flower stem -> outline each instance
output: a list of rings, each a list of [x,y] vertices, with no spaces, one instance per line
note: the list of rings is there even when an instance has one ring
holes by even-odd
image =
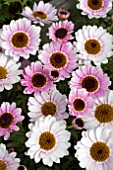
[[[113,23],[112,23],[108,31],[110,34],[112,33],[113,29]]]
[[[68,125],[66,129],[70,129],[74,127],[71,125],[69,127]]]

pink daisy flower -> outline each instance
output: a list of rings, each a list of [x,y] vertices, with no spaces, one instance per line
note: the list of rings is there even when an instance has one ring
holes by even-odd
[[[51,42],[50,44],[46,44],[43,46],[43,50],[41,50],[40,49],[38,58],[40,59],[47,69],[54,70],[54,69],[58,71],[59,73],[59,80],[64,80],[65,78],[69,78],[71,76],[70,74],[74,68],[75,69],[77,66],[77,62],[76,64],[77,59],[76,56],[76,52],[72,44],[69,42],[66,43],[61,45],[62,44]],[[71,54],[70,52],[71,50]]]
[[[8,140],[9,137],[11,132],[14,130],[17,131],[19,131],[19,127],[16,125],[17,123],[22,121],[24,118],[24,116],[21,116],[21,112],[22,112],[21,108],[16,108],[16,103],[12,102],[14,103],[11,104],[7,102],[3,102],[1,105],[0,110],[0,136],[4,136],[4,140]]]
[[[30,66],[28,66],[24,69],[24,73],[22,74],[24,78],[24,79],[21,80],[22,87],[23,86],[27,86],[24,91],[25,94],[30,94],[34,92],[36,94],[37,94],[41,91],[47,91],[54,86],[52,81],[51,81],[49,77],[50,73],[49,70],[42,66],[41,62],[37,61],[38,62],[32,62]]]
[[[38,48],[40,41],[40,27],[36,27],[35,25],[31,25],[31,21],[25,18],[21,19],[19,19],[15,21],[13,20],[11,21],[9,25],[4,25],[2,29],[1,36],[1,46],[3,49],[6,55],[8,55],[15,58],[13,59],[17,61],[18,61],[20,57],[20,56],[26,59],[28,59],[30,56],[30,54],[35,55],[39,47]]]
[[[49,92],[42,92],[37,95],[34,96],[36,97],[29,97],[28,102],[28,109],[30,112],[28,114],[31,119],[31,121],[35,121],[39,119],[41,117],[45,117],[49,115],[54,116],[58,119],[61,119],[68,118],[68,113],[66,113],[66,104],[67,106],[66,98],[67,100],[66,95],[62,95],[56,88],[52,88]]]
[[[25,7],[22,13],[22,15],[26,17],[32,21],[36,24],[38,23],[42,26],[44,26],[44,24],[48,24],[54,21],[57,21],[58,19],[57,15],[56,17],[57,9],[54,9],[56,8],[51,5],[53,4],[47,3],[42,2],[44,1],[40,1],[37,6],[36,2],[35,4],[34,2],[33,9],[32,11],[29,7]]]
[[[68,103],[69,111],[70,115],[78,117],[80,117],[85,114],[90,113],[93,106],[93,101],[91,97],[89,97],[88,92],[86,90],[82,89],[81,90],[73,88],[70,92],[69,97]]]
[[[73,38],[74,37],[70,34],[73,32],[74,28],[74,24],[70,21],[66,21],[68,20],[64,21],[60,21],[55,23],[54,22],[50,28],[49,26],[49,33],[47,34],[49,37],[51,39],[55,42],[62,43],[60,44],[65,43],[69,40],[72,40]]]
[[[59,19],[64,20],[68,19],[70,15],[69,11],[68,11],[64,9],[60,8],[58,11],[58,15]]]
[[[88,15],[88,18],[92,19],[93,18],[102,18],[100,17],[104,18],[106,17],[108,12],[112,9],[112,3],[113,1],[111,0],[79,0],[79,4],[77,4],[77,8],[81,10],[82,10],[82,15]]]
[[[85,88],[87,92],[88,92],[90,96],[96,98],[102,96],[104,96],[109,91],[108,86],[112,85],[111,84],[111,82],[108,76],[107,75],[106,73],[105,75],[100,67],[96,67],[89,65],[85,66],[82,66],[78,69],[72,73],[72,78],[69,84],[70,84],[70,88],[75,88],[80,89]]]

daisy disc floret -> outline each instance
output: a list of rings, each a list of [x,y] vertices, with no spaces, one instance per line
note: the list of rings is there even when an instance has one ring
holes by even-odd
[[[93,106],[93,101],[91,97],[89,97],[88,92],[83,89],[79,89],[81,90],[73,88],[72,89],[70,92],[68,102],[69,111],[70,115],[78,117],[80,117],[85,114],[90,113]]]
[[[95,100],[94,105],[93,109],[92,107],[92,112],[89,113],[91,114],[83,115],[83,117],[82,117],[85,123],[85,127],[86,129],[90,129],[96,127],[101,126],[113,129],[113,92],[111,89],[106,95],[100,98]]]
[[[23,86],[27,86],[24,91],[25,94],[30,94],[34,92],[36,94],[37,94],[41,91],[49,91],[51,87],[52,88],[54,86],[52,81],[51,81],[49,77],[50,77],[50,73],[48,69],[41,64],[41,62],[37,61],[36,62],[32,62],[30,66],[27,66],[24,70],[23,74],[22,74],[24,79],[21,80],[22,87]]]
[[[112,137],[113,139],[113,132],[110,130],[106,128],[98,127],[99,128],[89,130],[85,132],[86,131],[82,132],[82,137],[81,139],[75,146],[76,151],[75,156],[80,162],[79,164],[81,168],[85,168],[87,170],[111,170],[113,166],[112,156],[113,150]]]
[[[106,17],[108,12],[112,9],[112,0],[107,1],[109,0],[79,0],[79,3],[76,5],[78,9],[82,10],[82,15],[88,15],[88,18],[92,19],[93,18],[104,18]]]
[[[39,47],[38,48],[40,41],[40,27],[34,26],[36,25],[31,25],[31,21],[25,18],[21,19],[19,19],[15,21],[13,20],[11,21],[9,25],[4,25],[2,29],[1,36],[1,46],[3,49],[6,55],[8,55],[14,58],[14,60],[18,61],[20,57],[20,56],[26,59],[28,59],[30,56],[30,54],[35,55]]]
[[[7,140],[9,138],[10,134],[13,130],[18,131],[19,129],[20,128],[16,125],[19,121],[20,123],[24,118],[24,116],[21,116],[21,112],[22,112],[21,108],[16,108],[16,103],[13,102],[11,105],[9,102],[3,102],[0,107],[0,136],[4,136],[4,140]]]
[[[0,91],[1,93],[4,89],[9,90],[13,88],[13,84],[14,84],[20,81],[20,77],[19,76],[22,72],[22,70],[19,70],[19,68],[21,65],[20,63],[16,63],[13,58],[9,58],[11,57],[4,55],[3,53],[1,54],[0,55]]]
[[[82,88],[86,89],[86,90],[89,94],[90,96],[95,98],[103,96],[108,93],[109,90],[108,87],[109,86],[111,85],[111,82],[108,76],[106,75],[108,74],[104,74],[102,69],[101,68],[97,66],[97,67],[89,65],[85,65],[87,66],[82,66],[78,69],[72,73],[72,77],[69,83],[70,84],[70,88],[82,89]]]
[[[95,65],[100,65],[102,63],[106,63],[108,62],[107,58],[112,56],[113,52],[112,53],[113,46],[112,41],[113,43],[113,38],[106,30],[101,27],[97,28],[97,26],[83,26],[82,29],[80,29],[75,33],[76,39],[77,42],[74,43],[77,49],[78,55],[79,58],[81,59],[93,61]]]
[[[59,73],[59,80],[64,80],[65,78],[69,78],[71,76],[70,74],[74,68],[75,69],[77,66],[76,60],[77,62],[76,52],[72,44],[69,42],[66,43],[61,45],[62,44],[51,42],[50,44],[46,44],[43,46],[43,50],[41,50],[39,51],[39,55],[38,57],[42,62],[45,66],[47,68],[50,70],[57,70]],[[71,54],[70,52],[71,50]]]
[[[57,9],[54,9],[56,8],[51,5],[53,4],[47,3],[42,2],[44,1],[40,1],[38,4],[34,3],[33,8],[33,9],[32,11],[29,7],[25,7],[22,13],[22,15],[26,17],[30,20],[34,22],[36,24],[38,23],[42,26],[44,26],[44,24],[48,24],[50,23],[58,20],[58,18],[56,14],[57,13]]]
[[[13,170],[11,169],[16,170],[17,170],[17,169],[19,166],[20,159],[18,158],[16,158],[17,153],[15,152],[8,153],[7,149],[6,151],[6,146],[5,145],[1,143],[0,146],[0,170]]]
[[[53,162],[60,163],[60,159],[69,154],[68,150],[66,150],[70,147],[70,143],[68,141],[70,140],[70,136],[71,134],[66,129],[65,131],[66,125],[66,124],[64,120],[56,120],[56,118],[49,115],[49,116],[41,118],[37,121],[36,120],[35,125],[31,124],[29,126],[30,130],[31,131],[27,133],[27,137],[29,138],[25,144],[29,149],[26,153],[26,155],[29,155],[31,159],[35,158],[34,159],[37,164],[42,158],[43,164],[50,166],[54,165],[53,164]]]
[[[68,40],[72,40],[73,38],[74,37],[70,34],[73,32],[74,28],[74,24],[70,21],[66,20],[67,21],[60,21],[52,24],[50,28],[49,26],[49,33],[47,34],[52,41],[57,42],[62,44],[67,42]]]
[[[67,104],[66,99],[67,99],[66,95],[62,95],[56,88],[52,88],[49,92],[42,92],[37,95],[34,96],[36,97],[29,97],[28,102],[28,109],[30,112],[28,114],[31,119],[31,121],[35,121],[39,119],[41,117],[47,117],[49,115],[54,116],[58,119],[61,119],[68,118],[68,113],[64,112],[66,111],[66,106]]]

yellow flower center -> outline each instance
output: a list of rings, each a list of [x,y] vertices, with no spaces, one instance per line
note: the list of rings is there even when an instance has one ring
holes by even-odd
[[[56,112],[56,105],[52,102],[46,102],[42,105],[41,110],[42,114],[45,116],[51,115],[54,116]]]
[[[9,128],[12,124],[14,117],[11,113],[3,113],[0,117],[0,127],[4,129],[5,129]]]
[[[7,164],[2,160],[0,160],[0,170],[8,170]]]
[[[101,0],[88,0],[87,4],[90,9],[95,10],[100,10],[101,9],[103,5],[103,1]]]
[[[32,14],[35,18],[39,17],[41,19],[46,19],[47,18],[47,14],[41,11],[36,11]]]
[[[7,69],[1,66],[0,67],[0,80],[5,79],[6,78],[8,73]]]
[[[113,106],[112,106],[108,104],[101,104],[98,106],[97,107],[95,111],[95,116],[98,121],[102,123],[108,123],[112,121],[113,121]]]
[[[98,162],[103,162],[107,160],[109,158],[110,154],[110,150],[108,146],[107,147],[106,143],[102,142],[97,142],[93,144],[90,149],[90,154],[93,159]]]
[[[44,87],[46,83],[46,81],[47,81],[45,76],[43,74],[39,73],[35,73],[32,77],[31,80],[31,84],[32,82],[33,87],[40,88]]]
[[[54,135],[52,133],[48,132],[44,132],[40,135],[39,140],[39,144],[41,148],[47,151],[51,150],[55,145],[56,143],[56,139]]]
[[[85,104],[84,100],[80,99],[82,98],[78,98],[74,100],[73,105],[75,110],[78,111],[83,111],[85,108]]]
[[[86,51],[87,51],[88,54],[96,55],[97,54],[101,51],[101,45],[99,41],[95,39],[90,39],[86,41],[84,46]]]

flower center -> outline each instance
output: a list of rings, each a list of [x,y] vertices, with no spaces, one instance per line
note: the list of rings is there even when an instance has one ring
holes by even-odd
[[[41,148],[47,151],[50,150],[55,146],[56,142],[55,136],[53,134],[49,132],[45,132],[41,134],[39,138],[39,144]]]
[[[65,11],[61,11],[60,14],[62,15],[66,15],[69,14]]]
[[[39,17],[41,19],[46,19],[47,17],[46,13],[45,13],[41,11],[36,11],[32,14],[35,18]]]
[[[41,111],[45,117],[46,116],[50,115],[54,116],[56,112],[56,105],[54,103],[50,102],[46,102],[42,105],[41,110]]]
[[[0,160],[0,170],[8,170],[7,165],[3,160]]]
[[[67,63],[67,58],[63,53],[59,52],[56,52],[52,54],[50,58],[50,62],[53,67],[57,69],[60,69],[65,67]]]
[[[16,48],[20,48],[18,49],[23,48],[27,46],[29,42],[29,38],[27,34],[23,32],[18,32],[14,34],[13,35],[11,39],[12,45]]]
[[[0,127],[4,129],[6,129],[10,127],[13,121],[14,117],[11,113],[3,113],[0,117]]]
[[[98,162],[104,162],[107,158],[108,160],[108,158],[110,154],[110,150],[108,146],[107,147],[106,143],[102,142],[97,142],[93,144],[90,149],[90,154],[93,159]]]
[[[112,121],[113,121],[113,106],[112,106],[108,104],[102,104],[98,106],[97,107],[95,111],[95,116],[98,121],[102,123],[108,123]]]
[[[67,29],[63,28],[59,28],[61,29],[56,30],[55,36],[60,39],[64,39],[67,35],[67,31],[68,33]]]
[[[59,77],[59,74],[57,70],[53,70],[52,72],[51,70],[51,76],[55,78]]]
[[[76,118],[75,123],[78,127],[83,127],[84,125],[84,123],[82,119],[80,118]]]
[[[44,75],[40,73],[37,73],[33,75],[31,79],[31,82],[34,87],[39,88],[44,87],[46,83],[46,81],[47,81],[45,76]]]
[[[93,10],[100,10],[101,9],[103,5],[103,1],[101,0],[88,0],[88,2],[87,3],[89,8]]]
[[[96,77],[92,76],[85,76],[87,77],[83,78],[81,85],[83,89],[84,88],[89,92],[93,92],[97,91],[99,87],[99,83]]]
[[[73,105],[75,110],[78,111],[83,111],[85,108],[85,104],[84,100],[80,99],[82,98],[78,98],[74,100]]]
[[[17,170],[27,170],[25,166],[24,165],[20,165]]]
[[[88,54],[96,55],[97,54],[101,51],[101,46],[100,42],[94,39],[91,39],[86,41],[84,47],[85,45],[85,50],[86,50]]]
[[[3,79],[5,79],[6,78],[8,73],[7,69],[1,66],[0,67],[0,80]]]

